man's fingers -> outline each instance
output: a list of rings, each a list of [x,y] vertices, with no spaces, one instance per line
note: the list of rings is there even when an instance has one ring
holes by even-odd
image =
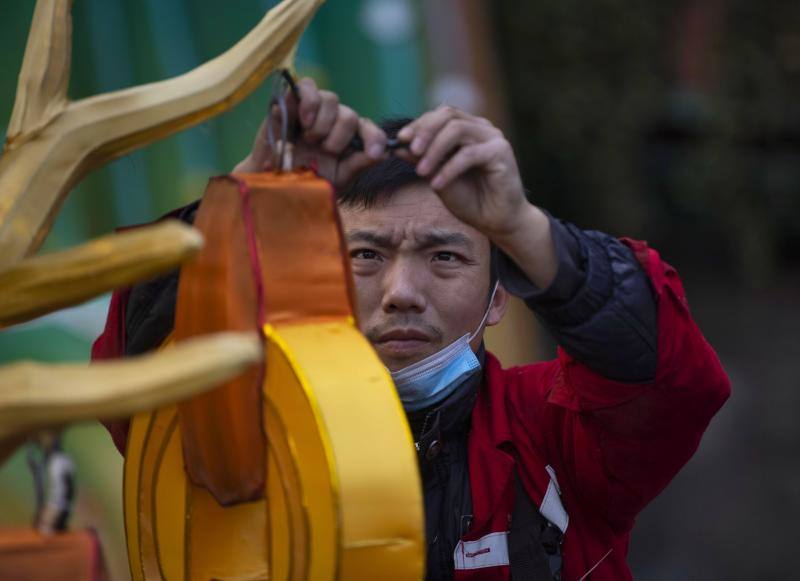
[[[415,155],[420,156],[426,151],[429,144],[441,128],[450,121],[458,116],[460,112],[456,109],[448,106],[443,106],[426,113],[402,129],[398,135],[401,140],[409,142],[409,151]]]
[[[431,188],[438,191],[444,189],[454,180],[473,168],[487,164],[494,159],[501,150],[503,140],[498,139],[466,146],[459,149],[456,154],[446,162],[430,182]]]
[[[396,157],[415,165],[419,158],[411,153],[406,147],[398,147],[391,153]]]
[[[456,119],[469,119],[471,116],[455,108],[448,106],[442,106],[432,111],[428,112],[409,124],[401,130],[398,134],[399,139],[410,144],[409,149],[413,154],[420,156],[424,154],[431,142],[439,131],[450,121]]]
[[[337,155],[341,154],[359,130],[359,117],[352,109],[346,106],[339,105],[337,115],[334,123],[330,131],[322,143],[322,147],[324,151]]]
[[[384,156],[386,149],[387,137],[384,131],[369,119],[364,118],[360,118],[359,123],[359,135],[361,136],[364,146],[364,153],[374,160],[379,160]]]
[[[310,128],[314,125],[322,100],[320,93],[313,79],[306,77],[297,82],[298,91],[300,100],[299,109],[299,116],[301,127],[305,130]]]
[[[351,108],[340,105],[338,96],[330,91],[319,90],[311,78],[303,78],[297,82],[299,102],[288,94],[286,104],[290,119],[298,118],[302,132],[295,151],[295,160],[298,164],[315,162],[321,172],[338,186],[351,181],[356,172],[385,157],[386,134],[370,120],[360,118]],[[270,122],[277,140],[281,136],[281,115],[277,107],[273,106],[258,131],[250,155],[236,166],[235,171],[244,172],[255,172],[267,170],[272,162],[272,153],[267,137]],[[349,153],[347,149],[353,138],[358,134],[362,140],[364,151]],[[329,171],[323,172],[323,166]]]
[[[424,155],[417,165],[417,173],[423,177],[434,173],[441,164],[455,151],[460,147],[487,140],[502,135],[498,130],[490,126],[480,124],[471,119],[452,119],[440,129],[428,146]]]
[[[357,173],[387,156],[385,147],[387,138],[385,133],[369,119],[359,118],[359,133],[364,145],[364,151],[356,151],[344,158],[339,160],[335,182],[338,187],[343,187],[350,183]]]
[[[338,96],[334,93],[329,91],[320,91],[321,101],[313,125],[304,132],[303,137],[308,141],[313,143],[325,139],[328,135],[336,122],[340,108]]]

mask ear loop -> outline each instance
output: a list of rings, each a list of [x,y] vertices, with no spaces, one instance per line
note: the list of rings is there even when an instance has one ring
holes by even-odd
[[[491,294],[488,306],[486,310],[480,323],[476,329],[469,337],[468,341],[471,342],[479,333],[484,326],[488,318],[491,309],[493,305],[493,301],[499,286],[499,280],[496,280]]]

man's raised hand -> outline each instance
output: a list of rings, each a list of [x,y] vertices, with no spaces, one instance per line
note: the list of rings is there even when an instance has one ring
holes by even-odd
[[[483,233],[516,262],[529,278],[540,288],[547,288],[554,280],[557,269],[557,258],[550,231],[549,220],[543,212],[526,200],[519,171],[511,145],[500,131],[487,120],[447,106],[443,106],[425,114],[402,129],[398,134],[398,139],[408,144],[408,150],[398,149],[396,154],[416,164],[417,174],[428,180],[430,185],[453,215]]]
[[[329,180],[338,188],[346,186],[359,172],[385,156],[386,134],[370,120],[359,116],[355,111],[339,102],[338,96],[333,92],[319,89],[311,78],[303,78],[297,84],[299,95],[299,105],[290,92],[286,97],[290,123],[299,118],[300,133],[293,152],[295,166],[315,166],[320,176]],[[234,168],[234,172],[258,172],[272,169],[274,157],[267,136],[267,125],[272,122],[275,135],[280,135],[280,110],[274,106],[258,131],[250,154]],[[347,148],[355,135],[360,137],[364,145],[363,151],[354,151]]]
[[[430,185],[453,214],[493,239],[506,236],[519,226],[522,211],[528,207],[513,150],[501,131],[484,118],[477,117],[448,106],[443,106],[423,115],[403,128],[398,134],[398,138],[409,145],[408,151],[398,150],[397,154],[415,163],[418,175],[429,180]]]

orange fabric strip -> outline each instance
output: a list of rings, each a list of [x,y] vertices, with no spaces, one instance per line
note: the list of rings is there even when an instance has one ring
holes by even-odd
[[[352,294],[331,185],[309,172],[246,174],[211,179],[194,222],[205,238],[205,246],[198,256],[182,269],[178,290],[174,340],[226,330],[260,331],[260,323],[315,318],[352,316]],[[219,388],[178,405],[186,470],[192,482],[209,490],[223,507],[263,497],[266,465],[261,393],[264,369],[255,367]]]

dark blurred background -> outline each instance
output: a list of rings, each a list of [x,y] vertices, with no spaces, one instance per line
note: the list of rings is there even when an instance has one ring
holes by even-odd
[[[800,3],[791,1],[687,0],[676,2],[560,0],[492,3],[493,35],[509,110],[510,128],[532,195],[555,213],[583,226],[646,239],[682,272],[693,312],[733,380],[733,397],[712,424],[697,456],[641,517],[633,538],[630,561],[640,579],[796,579],[797,538],[791,531],[800,513],[800,442],[798,362],[800,350]]]
[[[800,514],[800,440],[798,367],[800,316],[800,6],[796,0],[681,0],[674,2],[631,0],[502,0],[328,0],[303,38],[297,60],[299,74],[308,74],[368,117],[416,115],[443,102],[489,117],[512,138],[532,201],[583,227],[646,239],[682,272],[693,313],[720,356],[733,382],[733,397],[714,420],[695,458],[639,519],[629,555],[637,580],[796,579],[794,525]],[[74,4],[74,46],[71,96],[75,98],[177,75],[224,51],[241,37],[275,1],[239,0],[222,4],[209,0],[80,0]],[[199,196],[209,175],[229,171],[247,152],[268,99],[267,85],[227,114],[116,162],[86,179],[71,195],[44,249],[73,245],[122,225],[149,220]],[[99,527],[116,580],[126,577],[119,506],[121,464],[106,435],[94,424],[70,429],[66,442],[79,464],[79,503],[75,524]],[[86,360],[90,341],[102,324],[107,304],[102,300],[0,333],[0,362],[29,357],[45,360]],[[34,0],[4,1],[0,32],[0,124],[9,117]],[[553,347],[518,304],[490,344],[507,364],[550,356]],[[31,495],[24,458],[20,455],[0,469],[0,525],[28,520]]]

